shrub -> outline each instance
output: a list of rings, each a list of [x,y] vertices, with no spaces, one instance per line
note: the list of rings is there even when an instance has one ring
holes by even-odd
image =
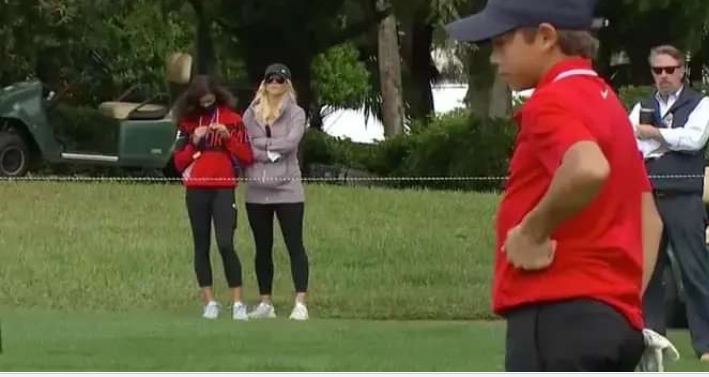
[[[413,127],[416,131],[409,134],[397,135],[375,145],[359,144],[330,137],[319,131],[309,130],[304,143],[305,164],[327,164],[364,170],[385,177],[404,177],[409,179],[398,182],[389,182],[388,187],[415,187],[485,191],[494,190],[502,183],[500,179],[478,180],[431,180],[436,177],[450,178],[461,177],[501,177],[506,175],[508,161],[513,143],[515,129],[510,120],[483,120],[474,116],[469,110],[460,110],[428,119],[426,127]],[[409,178],[425,178],[420,180]]]
[[[357,109],[361,107],[371,90],[369,82],[370,77],[366,64],[362,63],[358,52],[354,44],[346,43],[331,48],[315,57],[312,66],[312,88],[317,95],[319,102],[337,108],[344,108]]]
[[[619,89],[618,94],[621,101],[624,105],[627,110],[629,111],[641,100],[651,95],[654,87],[648,86],[627,86]]]
[[[314,129],[310,129],[306,132],[302,145],[302,151],[305,159],[303,165],[319,164],[332,165],[370,171],[376,170],[374,161],[377,148],[377,145],[355,143],[348,139],[341,139],[332,137],[319,130]]]

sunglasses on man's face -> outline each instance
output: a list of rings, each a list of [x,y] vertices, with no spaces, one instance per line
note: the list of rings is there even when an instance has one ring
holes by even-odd
[[[274,83],[275,82],[279,84],[283,84],[286,82],[286,78],[278,75],[271,75],[273,76],[267,77],[266,82],[268,84]]]
[[[675,74],[676,70],[680,68],[680,66],[669,66],[665,67],[652,67],[652,70],[655,75],[660,75],[664,72],[665,72],[670,75]]]

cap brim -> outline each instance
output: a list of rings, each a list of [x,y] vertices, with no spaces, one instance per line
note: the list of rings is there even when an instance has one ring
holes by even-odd
[[[264,78],[268,78],[272,76],[277,76],[285,79],[290,80],[290,77],[286,74],[284,74],[280,72],[271,72],[264,75]]]
[[[455,21],[445,26],[445,28],[450,37],[456,40],[471,42],[481,42],[486,41],[503,34],[516,28],[518,26],[508,22],[504,22],[487,11],[486,11]]]

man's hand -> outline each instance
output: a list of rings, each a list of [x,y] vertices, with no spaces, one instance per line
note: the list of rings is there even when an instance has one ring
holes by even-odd
[[[638,139],[643,140],[654,139],[661,140],[662,137],[659,129],[653,126],[649,125],[639,124],[636,129],[636,135]]]
[[[209,127],[205,126],[201,126],[196,128],[193,134],[193,142],[195,145],[199,144],[199,143],[202,139],[209,131]]]
[[[211,129],[216,131],[219,136],[223,138],[225,138],[229,136],[229,132],[226,126],[222,124],[215,123],[210,126]]]
[[[525,270],[540,270],[545,269],[551,265],[554,259],[557,243],[545,237],[537,237],[533,233],[524,223],[510,230],[507,235],[503,248],[509,262],[517,268]]]

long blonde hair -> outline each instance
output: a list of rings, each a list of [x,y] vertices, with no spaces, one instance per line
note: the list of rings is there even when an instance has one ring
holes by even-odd
[[[295,90],[290,79],[285,82],[286,88],[286,92],[281,99],[281,103],[270,103],[265,80],[262,81],[256,94],[253,102],[255,106],[254,110],[256,119],[262,124],[271,124],[279,117],[283,107],[283,101],[291,100],[295,102],[297,98]]]

